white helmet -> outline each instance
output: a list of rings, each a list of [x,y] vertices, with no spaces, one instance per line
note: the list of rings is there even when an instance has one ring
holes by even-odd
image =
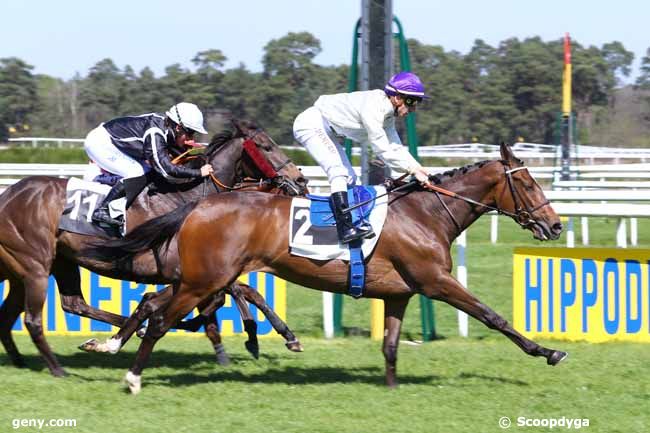
[[[199,108],[194,104],[185,102],[181,102],[172,106],[165,114],[174,122],[184,128],[192,130],[202,134],[208,134],[203,125],[203,115]]]

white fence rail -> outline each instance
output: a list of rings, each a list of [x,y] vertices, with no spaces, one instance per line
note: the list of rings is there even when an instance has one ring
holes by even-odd
[[[617,230],[617,246],[627,246],[626,218],[630,218],[630,239],[632,246],[637,244],[636,217],[650,217],[650,182],[635,180],[644,177],[650,172],[650,164],[631,164],[611,166],[590,166],[580,167],[581,176],[596,172],[600,181],[588,180],[556,181],[552,183],[553,187],[563,187],[563,190],[551,190],[544,192],[557,213],[563,216],[582,216],[582,232],[583,244],[588,245],[588,223],[586,216],[607,216],[620,218]],[[0,189],[16,182],[22,177],[34,175],[45,175],[61,177],[83,177],[89,168],[89,164],[28,164],[0,163]],[[330,188],[322,168],[314,166],[302,166],[303,173],[310,181],[310,187],[313,193],[327,194]],[[558,172],[556,167],[530,167],[532,174],[539,179],[548,179],[553,177],[553,171]],[[493,214],[491,228],[491,240],[496,243],[498,230],[498,217]],[[446,171],[451,167],[428,167],[431,174]],[[573,233],[569,232],[567,239],[569,246],[573,246]],[[360,175],[360,170],[356,166],[355,171]],[[616,181],[606,180],[615,177]]]
[[[636,160],[642,162],[650,161],[650,148],[615,148],[603,146],[577,146],[573,145],[570,150],[570,157],[574,160],[587,160],[591,164],[597,161],[611,161],[617,164],[622,161]],[[478,160],[499,158],[499,145],[476,143],[458,144],[427,146],[418,146],[418,153],[420,157],[453,158]],[[513,149],[520,158],[538,160],[542,165],[546,159],[553,161],[559,158],[559,146],[550,144],[524,143],[513,143]],[[81,147],[85,139],[77,138],[24,137],[9,138],[9,144],[13,146],[44,147]],[[303,151],[301,146],[282,146],[286,148]],[[353,154],[360,155],[360,147],[352,147]]]

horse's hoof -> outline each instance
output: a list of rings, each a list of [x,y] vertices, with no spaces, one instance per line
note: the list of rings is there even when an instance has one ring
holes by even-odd
[[[64,377],[68,375],[66,371],[62,368],[56,368],[52,370],[51,371],[52,376],[57,377]]]
[[[293,340],[295,341],[288,342],[284,345],[288,348],[287,349],[293,352],[303,352],[304,350],[303,346],[301,344],[298,340]]]
[[[254,342],[246,341],[245,346],[247,350],[255,359],[259,359],[259,347],[258,343]]]
[[[226,366],[230,364],[230,360],[229,357],[222,344],[218,344],[214,346],[214,348],[216,357],[218,365]]]
[[[140,328],[136,331],[136,336],[139,338],[143,338],[145,335],[148,327],[144,326]]]
[[[547,364],[553,366],[564,360],[568,355],[568,353],[555,350],[547,360]]]
[[[129,370],[125,376],[124,381],[132,395],[137,395],[141,390],[141,376],[134,374]]]
[[[114,354],[118,353],[121,348],[121,340],[123,339],[119,338],[111,337],[106,343],[106,349],[110,354]]]
[[[95,338],[91,338],[78,346],[79,349],[86,352],[94,352],[99,344],[99,340]]]

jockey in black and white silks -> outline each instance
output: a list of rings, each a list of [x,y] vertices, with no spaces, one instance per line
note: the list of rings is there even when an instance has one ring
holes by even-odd
[[[175,147],[179,149],[194,144],[193,138],[195,133],[208,134],[203,125],[203,115],[196,105],[184,101],[173,106],[163,115],[154,113],[117,118],[101,124],[87,135],[84,144],[85,150],[92,161],[105,171],[121,176],[123,181],[117,182],[93,214],[92,221],[115,225],[120,224],[108,213],[108,203],[126,194],[123,180],[142,176],[152,169],[171,182],[210,175],[212,168],[208,163],[199,169],[172,164],[169,151]]]

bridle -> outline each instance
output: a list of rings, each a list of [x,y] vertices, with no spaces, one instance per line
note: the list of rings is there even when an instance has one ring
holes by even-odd
[[[524,228],[527,228],[537,222],[532,216],[533,213],[551,203],[547,200],[530,210],[527,206],[525,208],[519,205],[524,203],[514,186],[512,178],[512,173],[523,169],[527,169],[527,166],[521,166],[509,170],[505,170],[506,179],[512,196],[515,209],[515,213],[508,212],[501,210],[497,210],[498,212],[512,217],[518,224]]]
[[[279,171],[292,162],[291,158],[287,158],[275,167],[264,155],[259,149],[254,139],[259,134],[263,132],[261,129],[256,129],[254,133],[246,137],[246,138],[242,145],[244,151],[264,176],[279,188],[283,190],[291,189],[297,196],[301,193],[298,188],[284,176],[279,174]]]
[[[243,138],[244,140],[242,144],[243,151],[260,171],[264,177],[260,179],[246,178],[236,185],[231,187],[221,182],[212,172],[209,176],[217,190],[235,191],[240,189],[249,188],[251,184],[258,183],[261,187],[266,184],[271,184],[283,190],[291,189],[298,196],[300,192],[297,187],[283,176],[278,173],[283,168],[293,162],[289,157],[276,166],[273,165],[259,149],[255,140],[256,136],[265,131],[259,129],[255,129],[252,134],[245,134]],[[173,162],[177,163],[183,160],[191,150],[175,158]],[[224,146],[221,146],[215,151],[217,152]]]
[[[458,194],[440,187],[433,185],[426,187],[434,192],[439,200],[459,231],[463,230],[451,211],[441,198],[440,194],[465,201],[465,202],[495,211],[499,214],[509,216],[523,228],[529,228],[538,222],[533,217],[533,213],[551,203],[547,200],[532,209],[524,205],[524,202],[514,185],[512,174],[520,170],[527,169],[527,166],[524,166],[508,169],[508,164],[504,161],[500,161],[503,165],[507,184],[513,200],[514,208],[514,212],[503,209],[499,206],[494,206],[479,202],[470,198]]]

